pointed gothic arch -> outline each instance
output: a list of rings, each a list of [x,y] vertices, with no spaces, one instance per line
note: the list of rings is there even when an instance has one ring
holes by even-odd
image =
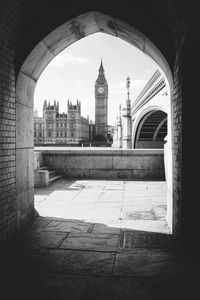
[[[86,36],[99,32],[103,32],[114,36],[120,38],[134,46],[147,55],[157,63],[163,71],[169,83],[171,94],[173,90],[173,83],[171,71],[168,63],[158,48],[142,33],[135,28],[118,19],[112,17],[98,12],[93,11],[81,15],[72,19],[54,30],[42,39],[29,54],[22,65],[18,74],[16,89],[16,150],[16,156],[17,164],[16,168],[17,202],[18,227],[21,227],[33,213],[33,195],[34,191],[33,184],[33,172],[34,168],[33,155],[34,144],[33,115],[33,104],[34,92],[37,81],[45,68],[52,59],[64,49],[73,43]],[[170,172],[169,177],[171,178],[168,190],[168,199],[172,203],[172,169],[170,168]],[[172,149],[171,142],[173,139],[171,131],[169,141],[169,159],[171,164],[172,158]],[[172,230],[172,204],[168,210],[168,214],[170,221],[170,227]],[[30,200],[22,204],[23,194],[28,191]],[[169,119],[171,125],[171,113]],[[21,165],[25,166],[22,169]]]

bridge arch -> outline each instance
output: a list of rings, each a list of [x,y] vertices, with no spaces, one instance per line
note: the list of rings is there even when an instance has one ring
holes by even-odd
[[[133,148],[163,148],[164,146],[164,138],[167,134],[167,112],[162,109],[158,107],[152,106],[154,107],[150,107],[141,113],[135,121],[136,124],[134,124],[133,131]],[[162,134],[161,134],[160,130],[162,129]],[[159,132],[160,132],[160,136],[158,136]]]
[[[138,128],[139,124],[140,124],[142,119],[146,116],[146,117],[156,111],[161,111],[166,114],[167,118],[168,116],[168,112],[166,107],[162,107],[158,105],[151,105],[145,108],[146,109],[141,110],[140,114],[136,115],[133,120],[132,125],[132,147],[135,148],[135,144],[137,136]],[[168,127],[170,125],[169,123]]]

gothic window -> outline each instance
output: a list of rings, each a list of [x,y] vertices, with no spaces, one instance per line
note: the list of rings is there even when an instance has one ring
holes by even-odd
[[[52,131],[53,130],[48,130],[48,137],[51,137]]]

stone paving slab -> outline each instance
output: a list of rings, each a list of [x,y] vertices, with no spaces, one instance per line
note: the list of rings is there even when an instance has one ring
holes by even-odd
[[[82,233],[70,233],[60,246],[61,249],[75,249],[80,250],[99,251],[103,251],[112,252],[117,251],[117,250],[119,246],[119,235],[114,234],[98,233],[86,233],[80,232]]]
[[[121,215],[122,220],[123,219],[134,220],[140,220],[138,219],[147,220],[154,220],[155,218],[154,214],[153,212],[145,211],[123,211]]]
[[[116,277],[108,278],[102,277],[104,278],[97,278],[95,287],[94,298],[96,300],[111,300],[109,299],[116,300],[122,299],[125,300],[171,300],[189,299],[191,293],[191,289],[189,292],[188,284],[182,280],[182,287],[179,283],[179,279],[175,280],[171,278],[132,278],[118,278]]]
[[[152,201],[132,201],[134,202],[129,203],[131,202],[125,202],[123,205],[123,211],[127,212],[136,211],[149,211],[149,213],[152,209]]]
[[[97,278],[95,288],[94,295],[94,299],[101,300],[111,300],[109,299],[116,300],[120,299],[133,300],[131,299],[138,300],[146,299],[144,297],[149,300],[154,300],[155,298],[154,299],[155,294],[151,286],[151,281],[149,284],[147,280],[142,279],[138,279],[128,278],[128,279],[112,277],[113,278]]]
[[[85,299],[90,300],[94,299],[93,296],[94,292],[95,278],[91,276],[84,275],[84,276],[57,274],[49,273],[39,274],[37,276],[33,276],[31,279],[32,284],[31,285],[31,290],[28,291],[31,292],[34,300],[38,299],[53,300],[61,300],[67,299],[72,300]]]
[[[63,201],[58,201],[60,200],[55,201],[51,201],[45,200],[47,201],[44,201],[38,205],[37,206],[36,210],[37,210],[40,216],[47,217],[45,216],[54,217],[64,217],[64,215],[63,213],[69,210],[70,204]],[[68,209],[67,208],[68,205]]]
[[[151,199],[153,204],[159,204],[157,205],[162,204],[166,204],[167,199],[166,196],[155,196],[151,197]]]
[[[121,227],[123,229],[132,231],[133,230],[138,230],[147,232],[151,232],[168,233],[169,235],[169,228],[167,224],[166,220],[122,220]]]
[[[89,193],[84,192],[86,193],[82,193],[75,197],[72,201],[72,203],[89,203],[93,202],[98,201],[99,195],[98,193],[93,193],[87,192]]]
[[[134,199],[149,198],[150,200],[150,196],[149,193],[145,190],[137,190],[134,188],[131,190],[125,190],[123,193],[124,196],[127,197],[132,197]]]
[[[36,203],[40,203],[48,197],[48,195],[40,195],[36,194],[34,197],[34,202]]]
[[[54,191],[49,195],[48,200],[51,201],[71,201],[78,195],[79,191],[63,190],[57,190],[55,191]]]
[[[96,202],[99,203],[122,203],[123,199],[123,195],[101,195]]]
[[[49,273],[27,272],[13,273],[11,274],[7,274],[6,279],[4,273],[4,278],[1,282],[4,284],[1,287],[1,292],[3,296],[2,300],[10,300],[14,299],[27,300],[80,300],[85,299],[90,300],[94,300],[94,295],[95,277],[91,276],[83,275],[84,276],[61,274]]]
[[[153,207],[154,214],[157,220],[158,219],[165,218],[167,212],[167,208],[166,205],[161,204],[157,205],[159,204],[154,204]]]
[[[129,231],[122,231],[121,236],[121,248],[130,250],[133,249],[137,249],[137,248],[142,249],[153,250],[151,249],[157,250],[155,249],[162,250],[172,250],[172,244],[170,239],[170,235],[159,233],[144,232],[137,230],[139,231],[131,231],[127,230]]]
[[[101,208],[94,208],[91,212],[91,219],[93,219],[97,220],[97,222],[101,220],[114,220],[118,219],[120,215],[120,208],[105,208],[99,207]]]
[[[121,221],[117,222],[109,223],[109,222],[106,224],[100,224],[98,223],[94,224],[94,226],[92,230],[92,233],[99,233],[116,234],[120,234],[121,228],[120,230],[121,226]]]
[[[116,184],[114,185],[105,186],[105,189],[104,190],[114,191],[119,190],[123,190],[124,188],[124,186],[119,184],[119,185]]]
[[[40,260],[43,255],[47,252],[47,249],[43,248],[33,247],[28,247],[24,246],[23,248],[17,249],[15,244],[12,248],[16,250],[14,254],[12,249],[12,251],[7,251],[5,255],[1,255],[0,263],[1,267],[1,274],[3,274],[3,270],[5,270],[11,274],[13,272],[18,272],[33,271],[38,270],[38,268],[40,264]]]
[[[76,220],[72,219],[73,220],[57,221],[53,221],[49,223],[48,224],[45,228],[44,231],[51,231],[68,232],[87,232],[91,225],[91,223],[85,222],[81,222],[80,220]]]
[[[124,191],[118,190],[120,191],[114,190],[103,190],[101,194],[101,198],[104,197],[114,198],[113,197],[115,198],[119,196],[120,197],[123,195]]]
[[[30,225],[29,223],[28,230],[42,231],[50,222],[51,224],[51,219],[48,219],[44,217],[36,217],[31,223]]]
[[[123,204],[120,202],[100,202],[96,201],[94,204],[94,208],[96,209],[100,208],[104,208],[113,209],[111,208],[117,209],[121,209]]]
[[[116,276],[134,276],[138,277],[165,278],[165,277],[174,278],[183,277],[183,268],[180,261],[172,254],[159,252],[143,253],[139,253],[117,253],[114,268],[112,273]]]
[[[82,275],[80,274],[89,275],[111,275],[115,256],[115,254],[113,253],[83,251],[75,250],[62,250],[64,249],[55,250],[51,249],[44,255],[40,261],[40,267],[42,271],[60,272],[64,274],[73,274]]]
[[[41,247],[46,248],[58,248],[62,242],[66,237],[68,233],[66,232],[50,232],[44,231],[40,232],[38,231],[33,231],[31,232],[27,230],[27,231],[22,232],[21,236],[22,244],[26,244],[27,247],[27,244],[29,248],[34,247],[32,248],[36,247],[41,248]]]
[[[92,203],[85,203],[79,204],[81,203],[75,204],[77,203],[73,203],[69,208],[70,209],[66,208],[66,215],[71,219],[88,220],[90,219],[92,210],[94,206],[94,204]]]

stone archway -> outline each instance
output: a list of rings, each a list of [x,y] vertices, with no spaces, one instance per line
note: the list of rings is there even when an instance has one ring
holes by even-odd
[[[99,32],[103,32],[122,39],[126,41],[140,50],[147,55],[157,63],[163,71],[168,81],[170,88],[170,94],[173,90],[173,81],[169,65],[165,58],[155,45],[142,33],[133,27],[117,19],[98,12],[93,11],[79,16],[60,26],[53,31],[41,40],[31,52],[22,65],[17,78],[16,95],[16,159],[17,163],[16,170],[16,183],[18,227],[22,226],[32,217],[34,209],[33,200],[34,202],[34,183],[33,172],[34,168],[33,155],[34,144],[33,131],[33,102],[35,86],[41,74],[50,61],[60,52],[71,44],[84,37]],[[172,188],[170,187],[168,192],[168,196],[171,202],[172,208]],[[172,157],[172,152],[171,143],[169,143],[169,157]],[[169,210],[168,215],[172,216],[171,210]],[[172,169],[169,177],[172,178]],[[170,133],[170,141],[173,139]],[[171,218],[172,225],[172,217]]]

